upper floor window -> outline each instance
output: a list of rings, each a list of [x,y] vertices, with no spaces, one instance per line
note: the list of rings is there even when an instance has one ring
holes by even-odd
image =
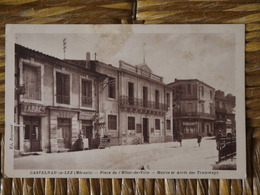
[[[37,100],[41,100],[41,68],[25,64],[23,66],[23,82],[25,87],[25,91],[24,98],[28,99]]]
[[[59,103],[66,104],[70,104],[70,75],[61,73],[60,72],[56,72],[56,102]]]
[[[129,105],[134,105],[134,83],[128,82],[128,93]]]
[[[204,96],[204,87],[203,86],[199,87],[201,88],[201,96]]]
[[[204,113],[204,103],[201,103],[201,112]]]
[[[82,97],[81,100],[82,106],[91,107],[92,107],[92,101],[93,103],[92,96],[92,81],[88,80],[82,80],[82,95],[81,93]]]
[[[214,91],[210,90],[210,99],[213,99],[213,92]]]
[[[159,90],[155,90],[155,102],[156,108],[159,108],[159,101],[160,97]]]
[[[116,85],[115,78],[111,77],[109,77],[108,80],[108,97],[111,98],[115,99],[116,97]]]
[[[170,107],[170,94],[168,93],[166,93],[167,108],[168,107]]]
[[[191,84],[187,84],[187,94],[191,94],[192,93],[192,89]]]

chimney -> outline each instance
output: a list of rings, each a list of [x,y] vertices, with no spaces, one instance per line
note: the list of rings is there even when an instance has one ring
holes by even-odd
[[[89,69],[90,69],[90,52],[87,52],[86,55],[86,68]]]

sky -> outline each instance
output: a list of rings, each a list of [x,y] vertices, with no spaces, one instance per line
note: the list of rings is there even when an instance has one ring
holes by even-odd
[[[24,33],[20,34],[16,34],[16,43],[21,45],[64,60],[63,38],[66,39],[65,59],[86,60],[86,52],[90,52],[93,60],[96,52],[96,59],[102,62],[118,67],[120,59],[132,65],[140,64],[144,62],[149,66],[153,73],[163,77],[166,84],[173,82],[176,79],[198,79],[213,87],[217,90],[219,89],[227,93],[235,94],[235,35],[231,33],[135,33],[110,34],[104,33],[89,33],[81,34],[73,33],[69,34],[31,33]]]

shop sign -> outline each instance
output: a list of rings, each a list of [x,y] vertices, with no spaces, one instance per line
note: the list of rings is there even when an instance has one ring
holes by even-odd
[[[79,120],[92,120],[94,118],[95,114],[95,112],[87,111],[80,111],[79,116]]]
[[[197,125],[197,122],[183,122],[183,125],[186,126],[192,126]]]
[[[22,104],[21,105],[21,115],[43,115],[43,117],[46,113],[46,107],[42,105],[29,103],[24,103]]]

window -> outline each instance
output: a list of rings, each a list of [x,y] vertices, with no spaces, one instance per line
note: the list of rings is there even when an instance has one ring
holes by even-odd
[[[155,128],[156,130],[160,130],[160,119],[155,119]]]
[[[56,73],[56,102],[59,103],[66,104],[70,104],[70,77],[69,75],[57,72]]]
[[[166,126],[167,130],[171,130],[171,121],[170,120],[166,120]]]
[[[186,103],[186,111],[189,112],[193,112],[193,104],[191,103]]]
[[[111,130],[117,130],[117,116],[115,115],[108,115],[108,129]]]
[[[168,92],[166,95],[167,107],[170,107],[170,94]]]
[[[143,89],[143,106],[146,107],[148,106],[148,88],[144,86]]]
[[[82,80],[82,95],[81,93],[82,97],[81,99],[82,106],[91,107],[92,107],[92,101],[93,103],[92,96],[92,81],[88,80]]]
[[[128,91],[129,105],[134,105],[134,83],[129,82],[128,85]]]
[[[159,90],[155,90],[155,103],[157,110],[159,107]]]
[[[204,103],[201,103],[201,112],[204,113]]]
[[[204,88],[205,87],[201,86],[201,96],[204,96]]]
[[[192,93],[191,84],[187,84],[187,93],[190,94]]]
[[[23,82],[25,87],[25,91],[24,98],[28,99],[37,100],[41,100],[41,71],[40,67],[37,67],[24,64],[23,67]]]
[[[214,91],[210,90],[210,99],[213,99],[213,92]]]
[[[116,97],[116,85],[115,78],[109,77],[108,82],[108,97],[111,98],[115,99]]]
[[[135,117],[128,117],[128,130],[135,130]]]

